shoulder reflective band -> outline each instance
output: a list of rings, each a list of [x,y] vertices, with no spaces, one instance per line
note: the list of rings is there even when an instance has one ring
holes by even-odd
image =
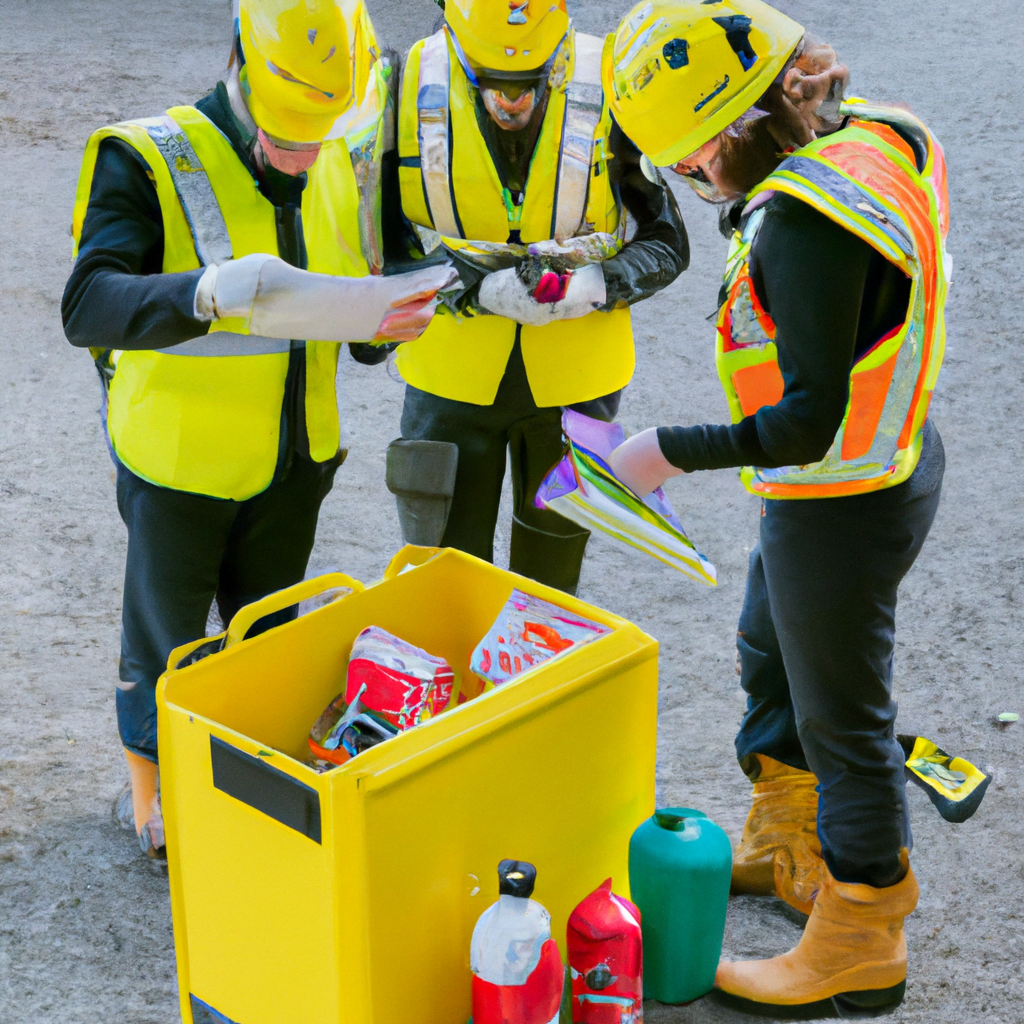
[[[164,158],[193,237],[197,256],[203,266],[224,262],[232,258],[233,250],[225,222],[208,177],[184,131],[169,115],[148,119],[141,122]]]
[[[446,31],[442,29],[425,41],[421,52],[417,99],[419,148],[424,189],[434,229],[443,236],[456,238],[461,236],[451,196],[449,130],[449,57]]]
[[[575,51],[574,74],[567,88],[565,123],[561,147],[552,224],[552,237],[560,243],[578,234],[584,220],[592,166],[595,133],[601,119],[603,100],[600,71],[604,39],[573,33],[571,38]]]

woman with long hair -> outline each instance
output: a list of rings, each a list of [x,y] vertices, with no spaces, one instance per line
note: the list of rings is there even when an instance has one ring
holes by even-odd
[[[720,204],[733,238],[721,296],[716,353],[733,423],[652,428],[631,438],[610,457],[613,471],[642,496],[679,473],[739,466],[744,485],[763,498],[759,545],[752,554],[738,637],[742,684],[749,702],[735,745],[741,766],[753,783],[753,804],[734,863],[733,891],[778,896],[811,916],[797,948],[770,960],[720,964],[716,985],[727,1001],[757,1012],[876,1017],[899,1006],[906,986],[904,919],[916,906],[919,891],[907,858],[911,843],[904,784],[904,754],[895,736],[892,665],[897,588],[921,549],[938,507],[944,464],[942,443],[926,412],[943,355],[948,213],[943,153],[925,126],[906,111],[843,98],[849,75],[832,48],[759,0],[653,0],[634,9],[621,24],[604,67],[617,123],[655,165],[672,167],[705,199]]]

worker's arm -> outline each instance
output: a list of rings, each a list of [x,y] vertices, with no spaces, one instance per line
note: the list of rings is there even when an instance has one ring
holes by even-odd
[[[784,195],[772,199],[752,250],[751,273],[758,298],[775,323],[779,363],[785,385],[782,399],[735,424],[658,428],[658,441],[667,461],[685,472],[750,465],[763,468],[807,464],[822,460],[834,439],[846,410],[850,370],[853,363],[866,281],[874,252],[869,245],[802,202]]]
[[[108,140],[101,145],[78,260],[67,285],[62,310],[67,338],[76,346],[126,350],[167,348],[207,333],[213,319],[243,318],[251,334],[286,339],[294,337],[342,341],[384,338],[410,341],[425,330],[435,305],[437,289],[445,287],[456,274],[442,266],[392,277],[348,278],[309,273],[267,253],[183,273],[162,274],[163,230],[156,193],[143,160],[125,144]]]
[[[126,350],[166,348],[206,334],[210,324],[194,316],[194,294],[203,269],[173,274],[161,273],[164,248],[163,224],[156,190],[144,159],[130,146],[117,139],[105,139],[100,146],[77,260],[66,286],[62,302],[62,317],[67,339],[75,346]]]
[[[688,267],[690,257],[687,233],[675,198],[658,171],[653,171],[658,180],[652,182],[643,171],[641,153],[613,121],[609,142],[612,158],[608,164],[610,180],[617,189],[623,204],[636,223],[636,232],[618,254],[602,263],[606,292],[605,310],[635,303],[649,297],[669,285]]]

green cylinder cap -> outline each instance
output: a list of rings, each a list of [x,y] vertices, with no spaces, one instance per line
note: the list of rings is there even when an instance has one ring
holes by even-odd
[[[653,817],[657,825],[667,830],[677,832],[685,830],[687,818],[703,818],[707,816],[702,812],[693,808],[671,807],[657,810]]]

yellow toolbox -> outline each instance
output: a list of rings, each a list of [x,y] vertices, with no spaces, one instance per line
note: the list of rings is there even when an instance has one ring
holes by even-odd
[[[457,551],[409,548],[398,553],[381,582],[368,587],[337,574],[306,582],[241,610],[224,635],[175,650],[157,689],[161,779],[182,1016],[186,1024],[465,1024],[471,1012],[470,937],[479,914],[497,898],[497,863],[504,858],[528,859],[538,868],[537,898],[552,912],[552,931],[564,951],[566,919],[577,902],[611,875],[619,892],[628,892],[627,853],[630,833],[654,811],[657,711],[657,642],[621,618]],[[321,774],[306,765],[308,729],[343,687],[349,650],[359,631],[373,624],[450,661],[458,685],[470,692],[469,658],[516,587],[609,626],[613,631]],[[352,591],[285,625],[243,640],[257,618],[310,596],[342,586]]]

